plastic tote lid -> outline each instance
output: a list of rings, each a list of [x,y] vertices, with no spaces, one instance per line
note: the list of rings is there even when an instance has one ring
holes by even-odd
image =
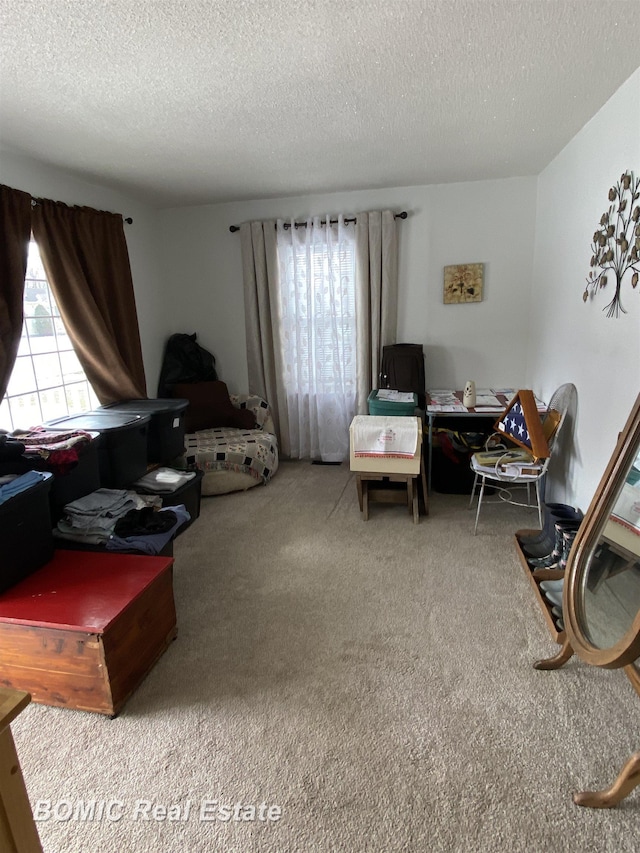
[[[133,399],[120,401],[108,404],[100,407],[99,411],[116,411],[129,412],[147,415],[175,412],[181,412],[188,406],[189,400],[182,398],[159,398],[155,399]]]
[[[75,415],[67,416],[47,422],[43,425],[52,429],[93,431],[102,432],[120,429],[127,429],[135,426],[148,424],[151,415],[143,415],[115,410],[110,411],[104,410],[97,410]]]

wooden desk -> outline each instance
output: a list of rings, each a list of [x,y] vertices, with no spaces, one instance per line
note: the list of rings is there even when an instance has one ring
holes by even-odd
[[[172,582],[173,558],[124,554],[57,550],[52,561],[0,596],[0,679],[4,685],[29,692],[35,702],[115,716],[177,634]]]
[[[30,695],[22,691],[11,690],[0,687],[0,850],[7,853],[42,853],[42,848],[34,821],[11,730],[10,724],[30,702]]]

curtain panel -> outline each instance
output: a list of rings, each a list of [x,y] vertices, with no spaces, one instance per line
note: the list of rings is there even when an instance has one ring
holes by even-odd
[[[122,216],[85,207],[74,207],[48,200],[39,200],[33,209],[31,225],[51,287],[60,308],[61,316],[82,367],[99,400],[103,404],[125,399],[146,397],[146,386],[134,293]]]
[[[243,223],[240,227],[242,261],[249,393],[258,395],[269,402],[281,451],[287,457],[290,444],[286,420],[281,420],[280,412],[286,412],[286,397],[282,380],[282,361],[280,353],[280,337],[278,297],[278,266],[275,219],[262,222]]]
[[[378,388],[383,347],[396,343],[398,283],[398,243],[396,218],[391,210],[358,213],[356,224],[356,286],[358,337],[358,369],[356,406],[358,414],[368,414],[367,399],[371,389]]]
[[[31,232],[31,195],[0,184],[0,399],[4,396],[17,354],[22,331],[24,284],[27,269],[28,249]]]

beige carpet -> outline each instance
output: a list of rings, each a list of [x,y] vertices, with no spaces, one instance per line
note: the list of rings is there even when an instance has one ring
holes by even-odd
[[[614,811],[589,811],[572,805],[573,790],[608,786],[631,753],[640,748],[640,700],[622,672],[598,671],[574,659],[558,673],[534,672],[531,662],[556,651],[512,547],[512,531],[532,523],[532,513],[503,505],[488,507],[475,539],[466,497],[433,494],[430,517],[414,526],[404,506],[373,505],[369,523],[360,520],[354,480],[347,469],[286,462],[272,482],[245,493],[205,499],[199,521],[175,543],[175,585],[180,635],[115,720],[31,704],[13,726],[32,803],[46,799],[62,818],[68,809],[59,802],[117,801],[111,812],[121,820],[47,820],[38,824],[45,853],[173,853],[333,851],[637,851],[640,828],[640,788]],[[181,821],[135,819],[139,800],[182,808]],[[282,815],[278,821],[221,819],[240,802],[243,817],[278,806]],[[200,820],[202,804],[214,820]]]

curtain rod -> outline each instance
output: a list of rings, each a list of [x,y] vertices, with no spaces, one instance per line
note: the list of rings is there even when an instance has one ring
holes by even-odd
[[[31,197],[31,205],[34,206],[38,205],[42,200],[41,198],[37,198]],[[132,224],[134,220],[130,217],[125,218],[124,216],[122,220],[128,224]],[[59,204],[63,204],[66,206],[70,206],[65,203],[61,202],[53,202]]]
[[[394,218],[403,220],[407,218],[408,214],[405,210],[399,213],[394,215]],[[240,230],[240,226],[236,225],[232,225],[228,227],[230,232],[234,233]],[[357,222],[356,216],[351,218],[345,218],[343,222],[347,223]],[[306,227],[307,222],[294,222],[294,227]],[[338,220],[336,219],[330,219],[329,224],[337,224]],[[286,229],[291,227],[290,223],[285,222],[283,227]],[[327,224],[326,220],[322,220],[320,224],[323,225]]]

